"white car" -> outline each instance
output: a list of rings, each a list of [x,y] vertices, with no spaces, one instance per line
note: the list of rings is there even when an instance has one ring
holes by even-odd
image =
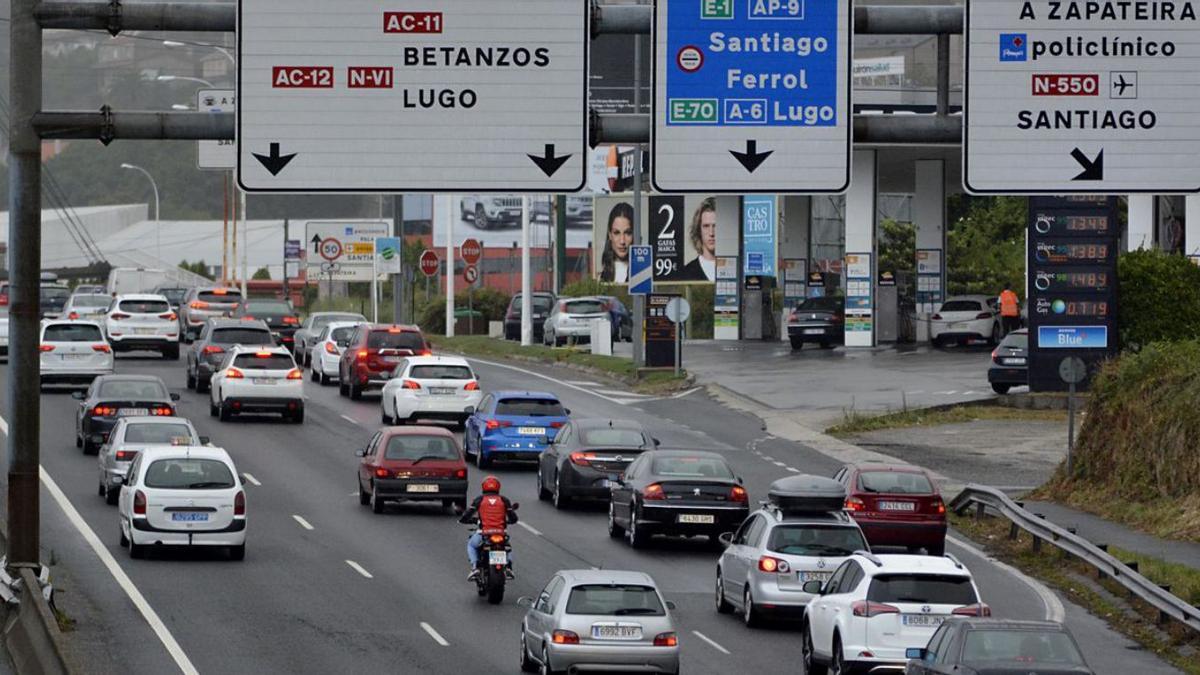
[[[296,423],[303,423],[304,413],[303,377],[289,350],[283,347],[270,348],[233,346],[212,377],[210,392],[210,414],[227,422],[236,415],[244,413],[279,413],[286,420]]]
[[[120,545],[128,548],[131,558],[142,558],[150,546],[214,546],[227,547],[231,560],[243,560],[245,555],[246,529],[246,502],[244,489],[233,462],[224,449],[206,446],[150,447],[135,458],[122,484],[119,495]]]
[[[121,480],[127,474],[130,464],[141,452],[154,447],[191,446],[208,445],[208,437],[199,436],[191,421],[177,417],[120,417],[98,452],[99,482],[99,493],[110,504],[117,505]]]
[[[166,296],[151,294],[118,295],[109,307],[105,321],[105,331],[114,351],[150,350],[160,352],[164,359],[175,360],[179,355],[180,330],[177,315],[172,309]]]
[[[941,346],[953,342],[964,344],[970,340],[985,340],[991,345],[998,344],[1001,337],[1001,323],[997,306],[997,298],[981,295],[953,296],[944,301],[930,319],[930,338],[935,346]]]
[[[872,671],[878,667],[900,673],[907,661],[906,650],[924,647],[939,626],[953,616],[987,617],[991,614],[989,607],[980,601],[979,593],[969,570],[951,556],[877,555],[859,552],[846,559],[827,582],[811,581],[804,584],[804,591],[819,594],[810,601],[803,622],[802,652],[807,675]]]
[[[544,323],[543,332],[543,344],[550,346],[560,346],[566,343],[569,338],[590,339],[592,321],[598,319],[611,319],[608,303],[604,298],[591,296],[578,298],[559,298]]]
[[[465,359],[445,356],[421,356],[402,359],[383,388],[381,398],[381,415],[384,424],[404,424],[422,419],[450,420],[462,425],[479,405],[482,395],[476,375]]]
[[[308,361],[311,366],[311,380],[324,386],[330,384],[338,379],[340,357],[352,337],[355,329],[361,322],[355,321],[339,321],[329,323],[323,326],[318,336],[314,337],[308,357]]]
[[[101,293],[81,293],[77,291],[69,297],[63,309],[63,315],[67,318],[73,320],[83,320],[104,322],[112,300],[111,296]]]
[[[39,355],[41,384],[89,384],[98,376],[114,373],[114,360],[112,350],[104,338],[100,325],[93,321],[45,320],[41,324]]]

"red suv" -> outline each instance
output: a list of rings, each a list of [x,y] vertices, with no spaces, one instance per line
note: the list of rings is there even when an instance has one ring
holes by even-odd
[[[369,389],[380,389],[388,380],[398,364],[405,357],[417,355],[432,355],[432,350],[418,327],[397,325],[361,324],[356,329],[342,355],[339,364],[339,393],[359,401],[363,392]]]
[[[861,464],[845,466],[833,477],[845,486],[847,495],[845,506],[859,525],[873,550],[878,546],[901,546],[913,550],[925,548],[930,555],[940,556],[944,555],[947,526],[945,503],[929,474],[919,467],[908,465]]]

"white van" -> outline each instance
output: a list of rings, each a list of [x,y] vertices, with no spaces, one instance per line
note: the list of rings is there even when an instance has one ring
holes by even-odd
[[[113,268],[110,272],[106,289],[111,296],[150,293],[158,286],[167,281],[167,274],[163,269],[122,267],[120,268]]]

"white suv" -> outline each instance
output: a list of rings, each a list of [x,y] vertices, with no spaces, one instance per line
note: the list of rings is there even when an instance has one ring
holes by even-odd
[[[210,414],[225,421],[240,413],[280,413],[284,419],[296,423],[302,423],[304,415],[303,377],[289,350],[283,347],[256,347],[234,346],[212,377],[210,392]]]
[[[809,604],[804,618],[802,650],[806,674],[824,675],[828,670],[838,674],[883,667],[900,672],[907,661],[906,649],[925,646],[938,627],[951,616],[990,616],[990,609],[980,601],[978,590],[969,571],[952,556],[876,555],[860,552],[848,557],[825,585],[815,581],[805,584],[804,591],[819,593]]]
[[[140,350],[160,351],[164,359],[175,360],[179,357],[180,330],[177,315],[172,309],[169,301],[165,296],[153,294],[131,294],[117,296],[109,308],[105,320],[105,331],[114,352]]]
[[[39,349],[40,379],[42,384],[78,384],[89,385],[96,376],[112,374],[114,370],[112,350],[105,340],[99,324],[89,321],[42,320]]]
[[[483,395],[476,376],[466,359],[444,356],[407,357],[397,366],[390,379],[384,386],[381,398],[381,415],[384,424],[405,424],[424,419],[449,420],[462,425],[480,402]]]

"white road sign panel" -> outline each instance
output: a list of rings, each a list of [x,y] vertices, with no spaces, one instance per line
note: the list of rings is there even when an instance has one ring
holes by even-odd
[[[654,95],[652,135],[652,181],[659,192],[749,193],[842,192],[849,186],[852,124],[850,96],[851,50],[850,0],[656,0],[654,14]]]
[[[287,192],[575,192],[586,185],[589,16],[587,0],[276,0],[239,3],[238,46],[238,95],[239,181],[246,191]]]
[[[391,224],[385,221],[310,221],[306,223],[305,242],[307,253],[307,273],[312,279],[339,281],[370,281],[374,275],[376,239],[390,236]]]
[[[965,188],[976,193],[1120,194],[1138,192],[1194,192],[1200,190],[1200,118],[1200,42],[1197,38],[1199,5],[1191,1],[1123,0],[969,0],[967,4],[967,72],[963,147]]]
[[[217,141],[198,141],[197,166],[201,169],[219,169],[230,170],[236,168],[237,159],[236,140],[219,140]],[[236,112],[236,92],[232,89],[199,89],[197,93],[197,110],[202,112],[221,113]]]

